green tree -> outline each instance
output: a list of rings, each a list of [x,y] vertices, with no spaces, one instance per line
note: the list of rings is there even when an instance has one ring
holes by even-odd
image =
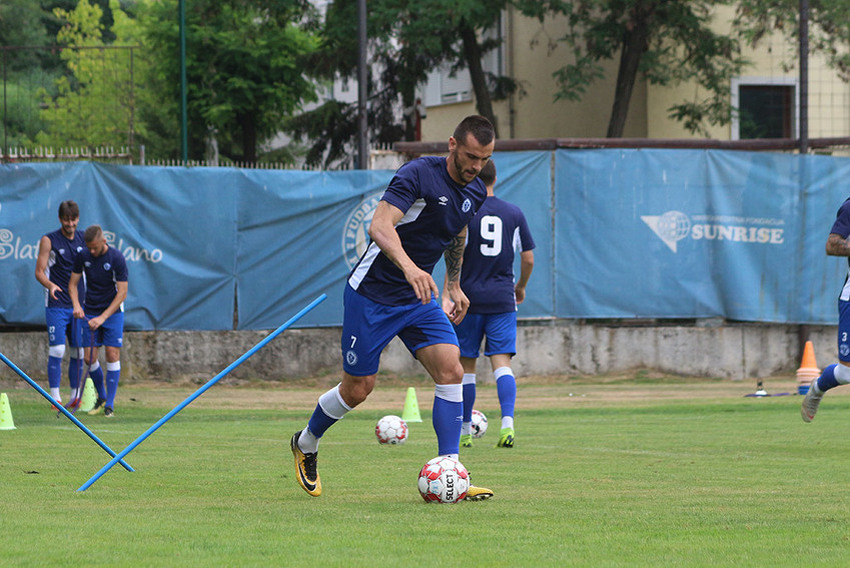
[[[315,50],[316,42],[310,27],[312,7],[304,0],[195,0],[186,4],[188,108],[189,156],[193,159],[203,158],[208,143],[214,139],[222,155],[234,160],[256,162],[262,145],[280,131],[285,119],[299,109],[304,102],[315,99],[315,85],[303,73],[303,59]],[[178,141],[180,77],[178,11],[177,0],[146,1],[139,8],[139,17],[144,35],[144,44],[150,55],[150,68],[146,81],[151,102],[164,111],[166,117],[149,107],[142,114],[151,121],[149,139],[160,144],[168,140]],[[172,143],[170,153],[176,158],[179,147]]]
[[[104,146],[113,147],[129,147],[131,142],[133,97],[134,88],[131,84],[129,51],[109,50],[103,41],[102,9],[86,0],[80,0],[75,9],[69,12],[61,8],[54,9],[56,17],[65,23],[57,35],[57,42],[65,47],[60,54],[70,73],[57,79],[55,97],[43,90],[41,96],[44,107],[41,116],[48,126],[46,131],[39,133],[36,141],[44,146],[88,148]],[[117,0],[112,0],[113,17],[127,18],[119,8]]]
[[[786,64],[789,68],[797,67],[799,59],[799,28],[800,0],[738,0],[734,26],[748,42],[757,45],[766,35],[774,33],[782,34],[788,41]],[[845,0],[809,0],[809,51],[824,56],[828,64],[837,70],[843,81],[850,82],[850,10],[850,3]]]
[[[731,104],[728,93],[730,79],[749,63],[741,54],[741,40],[736,36],[717,33],[711,28],[714,7],[731,4],[734,0],[530,0],[519,2],[524,13],[542,18],[548,13],[561,13],[568,19],[569,31],[560,41],[566,43],[575,55],[575,62],[564,66],[554,74],[559,88],[555,99],[581,100],[588,85],[604,76],[602,61],[618,60],[614,102],[606,133],[606,137],[622,137],[634,86],[640,77],[654,85],[671,85],[692,82],[699,88],[694,98],[669,107],[670,116],[682,122],[688,131],[705,134],[707,125],[727,124],[731,119]]]
[[[483,40],[483,34],[498,22],[500,11],[509,4],[510,0],[471,0],[463,2],[444,0],[369,0],[367,29],[369,66],[366,106],[369,119],[369,139],[374,144],[413,138],[413,122],[404,116],[414,106],[416,87],[426,81],[429,72],[447,63],[454,72],[468,69],[473,87],[477,111],[496,123],[491,102],[519,89],[513,79],[484,72],[481,62],[483,55],[499,45],[499,40]],[[329,166],[349,159],[357,136],[357,105],[328,100],[318,108],[289,120],[287,130],[295,136],[309,140],[311,144],[307,157],[308,164]],[[336,79],[357,80],[357,0],[338,0],[329,6],[321,31],[321,45],[310,66],[314,75],[329,84]]]

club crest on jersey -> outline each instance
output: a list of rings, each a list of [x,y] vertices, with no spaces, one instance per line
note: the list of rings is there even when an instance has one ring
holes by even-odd
[[[362,200],[348,216],[343,227],[342,236],[342,252],[344,260],[349,269],[353,268],[357,263],[360,257],[365,251],[369,242],[368,231],[375,210],[384,192],[381,190],[365,197]]]
[[[103,267],[105,271],[109,271],[111,268],[111,264],[107,262],[108,263],[104,263]]]
[[[466,198],[463,203],[462,206],[462,211],[465,213],[469,212],[471,208],[472,204],[469,198]]]

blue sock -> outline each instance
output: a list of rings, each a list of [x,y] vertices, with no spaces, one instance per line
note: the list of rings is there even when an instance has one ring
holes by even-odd
[[[325,413],[320,404],[317,404],[315,409],[308,423],[308,427],[311,433],[317,438],[321,438],[327,429],[329,428],[338,421]]]
[[[47,368],[48,374],[48,383],[50,388],[59,388],[61,384],[61,368],[62,358],[50,356],[48,360],[48,364]]]
[[[90,370],[90,375],[92,379],[97,392],[97,396],[101,399],[106,400],[107,396],[106,391],[104,385],[104,377],[102,368],[98,364],[98,368]]]
[[[514,417],[514,412],[517,388],[516,387],[516,381],[514,376],[510,374],[505,374],[497,379],[497,392],[500,403],[502,417]]]
[[[818,378],[817,383],[818,390],[824,392],[839,385],[834,372],[837,365],[835,364],[831,364],[824,369],[820,377]]]
[[[106,377],[106,386],[107,394],[105,406],[109,408],[114,408],[114,400],[117,393],[117,390],[120,377],[120,369],[118,370],[107,370]]]
[[[469,383],[463,384],[463,422],[471,422],[472,412],[476,398],[476,384],[474,383]]]
[[[72,393],[72,399],[80,384],[80,376],[83,371],[82,367],[83,363],[82,359],[74,358],[70,358],[68,368],[69,381]]]
[[[436,396],[435,395],[432,412],[432,424],[437,436],[439,455],[459,454],[459,446],[463,408],[463,401],[451,402]]]

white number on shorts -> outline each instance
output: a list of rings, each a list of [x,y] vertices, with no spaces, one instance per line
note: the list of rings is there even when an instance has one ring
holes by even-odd
[[[355,344],[357,340],[356,336],[351,335],[351,341],[350,348],[354,348]]]
[[[498,256],[502,249],[502,237],[503,225],[500,217],[492,215],[486,215],[481,218],[480,225],[480,234],[481,238],[484,242],[480,245],[481,254],[485,256]]]

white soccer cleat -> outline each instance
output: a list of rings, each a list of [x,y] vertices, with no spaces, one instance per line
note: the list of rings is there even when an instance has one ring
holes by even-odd
[[[809,423],[813,420],[823,396],[823,393],[816,393],[815,388],[817,379],[814,379],[801,405],[801,415],[804,422]]]

